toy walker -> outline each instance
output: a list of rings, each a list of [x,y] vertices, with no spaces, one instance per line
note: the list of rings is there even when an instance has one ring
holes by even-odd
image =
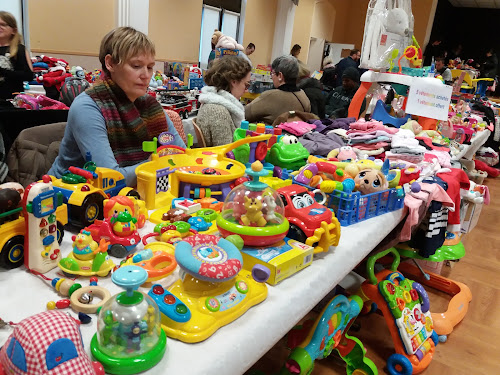
[[[283,239],[286,235],[289,229],[289,223],[284,214],[284,206],[280,197],[277,192],[266,184],[259,181],[259,177],[268,175],[267,171],[262,169],[262,165],[260,161],[256,161],[246,171],[253,179],[235,187],[226,198],[221,214],[217,217],[216,222],[218,228],[222,236],[226,237],[233,234],[239,235],[247,246],[269,246]]]
[[[141,285],[147,280],[148,274],[144,269],[134,266],[120,268],[112,274],[112,280],[115,284],[127,289],[108,300],[100,310],[97,326],[97,332],[91,340],[91,352],[94,358],[103,364],[106,373],[117,374],[134,374],[150,369],[160,361],[166,349],[166,337],[160,325],[160,315],[157,306],[150,297],[136,290]]]
[[[158,305],[161,312],[161,326],[168,336],[186,342],[192,343],[202,341],[212,335],[216,330],[238,318],[252,306],[262,302],[267,296],[267,288],[264,283],[268,276],[263,269],[256,268],[250,272],[242,269],[243,263],[241,253],[233,242],[237,243],[242,246],[241,238],[235,236],[225,239],[212,235],[198,235],[187,237],[176,245],[175,257],[181,270],[181,279],[175,282],[168,290],[159,284],[154,284],[148,293]]]
[[[429,309],[429,298],[422,285],[404,277],[401,273],[397,271],[400,261],[399,253],[392,248],[374,255],[368,259],[367,267],[368,279],[362,284],[360,293],[365,302],[373,301],[382,312],[392,337],[396,353],[390,356],[387,362],[388,373],[392,375],[405,375],[418,374],[426,369],[433,357],[438,338]],[[382,270],[375,275],[374,270],[375,261],[390,253],[394,254],[394,259],[390,268]]]

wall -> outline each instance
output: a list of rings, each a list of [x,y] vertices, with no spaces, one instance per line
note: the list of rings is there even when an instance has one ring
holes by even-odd
[[[294,44],[298,44],[302,47],[299,59],[305,63],[307,63],[311,33],[312,29],[313,17],[315,2],[315,0],[300,0],[295,12],[294,23],[292,37],[292,47]]]
[[[199,58],[199,46],[203,0],[150,0],[149,9],[149,36],[155,44],[157,60],[197,63]]]
[[[349,2],[344,0],[330,0],[330,4],[331,4],[335,11],[335,19],[333,20],[334,24],[333,34],[331,39],[327,40],[331,42],[338,43],[345,43],[345,31],[348,22],[352,22],[354,20],[350,20],[348,16],[348,12],[350,8]]]
[[[422,48],[427,44],[430,33],[434,19],[434,15],[438,1],[436,0],[421,0],[417,1],[412,1],[412,11],[414,18],[414,35],[417,40]]]
[[[332,40],[333,33],[336,20],[336,10],[332,4],[327,0],[321,0],[316,2],[313,11],[313,18],[311,32],[311,36],[319,39]]]
[[[55,54],[59,53],[77,55],[97,56],[101,39],[108,32],[116,26],[116,21],[115,17],[116,7],[115,1],[86,0],[84,5],[78,0],[47,0],[43,1],[28,1],[30,42],[31,50],[36,53]]]
[[[246,47],[250,42],[256,44],[256,49],[254,53],[249,56],[254,66],[258,64],[262,64],[266,65],[271,63],[274,31],[277,8],[277,0],[248,0],[245,12],[244,33],[242,45]]]

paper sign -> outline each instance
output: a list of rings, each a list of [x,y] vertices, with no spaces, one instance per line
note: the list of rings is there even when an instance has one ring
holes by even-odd
[[[408,99],[406,107],[406,113],[430,118],[440,120],[447,120],[452,93],[452,86],[446,85],[436,78],[422,77],[424,78],[414,78],[409,90]]]

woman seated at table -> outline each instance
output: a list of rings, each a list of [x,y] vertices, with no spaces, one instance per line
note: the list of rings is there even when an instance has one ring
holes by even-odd
[[[155,62],[155,48],[152,42],[145,34],[129,27],[119,27],[108,33],[101,42],[99,57],[105,79],[76,97],[69,110],[68,121],[58,155],[48,174],[59,177],[71,166],[84,166],[86,153],[90,152],[97,166],[115,169],[123,174],[128,186],[134,186],[136,182],[135,168],[148,159],[150,154],[142,151],[142,142],[150,140],[167,131],[174,135],[174,145],[185,147],[170,119],[166,116],[160,104],[151,96],[146,93],[152,75]]]
[[[241,96],[246,92],[250,84],[250,78],[251,66],[249,62],[242,57],[232,56],[226,56],[215,60],[212,66],[205,75],[204,79],[208,86],[203,87],[199,100],[201,104],[195,123],[199,126],[208,147],[228,144],[233,142],[233,134],[236,128],[240,127],[241,121],[243,121],[245,113],[244,108],[240,101]]]
[[[272,63],[271,68],[271,75],[275,89],[266,91],[245,107],[245,117],[248,122],[263,122],[266,124],[272,124],[277,117],[286,112],[291,111],[311,112],[311,106],[310,102],[304,91],[298,88],[296,84],[299,73],[299,64],[297,59],[292,56],[287,55],[276,58]]]
[[[22,42],[22,37],[18,31],[16,19],[11,13],[4,11],[0,11],[0,99],[10,99],[14,97],[13,93],[23,91],[23,81],[31,81],[33,78],[32,66],[29,54]]]

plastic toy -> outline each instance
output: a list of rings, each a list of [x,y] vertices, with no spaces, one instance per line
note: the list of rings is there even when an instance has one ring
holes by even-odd
[[[299,142],[297,137],[293,136],[283,136],[279,141],[272,145],[267,154],[266,161],[276,166],[287,169],[296,170],[305,165],[310,154],[308,150]]]
[[[190,113],[197,108],[196,99],[190,99],[183,95],[171,95],[165,92],[159,91],[160,95],[160,103],[163,108],[174,111],[179,114],[180,117],[186,119],[188,118]]]
[[[222,236],[226,237],[233,234],[239,234],[247,246],[267,246],[282,240],[286,235],[289,229],[289,225],[288,221],[284,216],[284,210],[283,203],[276,192],[265,184],[259,181],[259,177],[267,175],[267,171],[263,170],[260,161],[256,161],[245,171],[254,179],[235,187],[226,198],[221,214],[217,217],[216,222],[218,228]],[[273,200],[272,206],[267,204]],[[269,195],[271,198],[264,198]]]
[[[103,364],[106,373],[117,374],[134,374],[150,369],[160,361],[166,349],[166,337],[160,326],[160,316],[157,306],[150,297],[136,290],[139,286],[145,282],[148,276],[144,269],[134,266],[120,268],[112,274],[112,280],[115,284],[127,290],[114,296],[101,308],[98,319],[98,330],[91,340],[91,354]]]
[[[225,156],[233,149],[243,144],[267,141],[272,135],[261,135],[261,136],[242,139],[229,145],[208,148],[186,149],[184,153],[159,157],[157,153],[151,155],[152,161],[141,164],[136,168],[137,180],[137,190],[144,199],[148,210],[160,208],[170,207],[172,199],[182,197],[195,199],[209,197],[223,201],[231,189],[229,185],[238,178],[243,176],[245,172],[245,165]],[[220,174],[202,173],[208,167]]]
[[[132,265],[140,267],[146,270],[148,274],[147,282],[151,282],[159,280],[171,274],[177,266],[177,263],[174,256],[175,248],[171,244],[165,243],[151,243],[143,250],[127,259],[121,266],[122,267]],[[153,247],[156,249],[153,251]]]
[[[99,241],[103,238],[109,241],[109,246],[108,251],[110,255],[118,258],[122,258],[135,249],[140,242],[141,238],[135,227],[135,223],[136,219],[132,217],[129,212],[120,212],[117,217],[108,218],[103,220],[96,220],[93,224],[86,228],[91,233],[92,237],[95,241]]]
[[[86,162],[83,168],[70,167],[68,173],[63,175],[61,179],[51,178],[55,191],[62,193],[64,201],[68,207],[68,214],[70,223],[78,228],[82,228],[91,224],[97,219],[103,219],[103,201],[108,198],[117,195],[134,195],[139,198],[138,193],[131,188],[126,187],[125,180],[121,173],[112,169],[97,167],[95,163],[91,161],[90,153],[88,153]]]
[[[43,182],[35,182],[29,185],[26,189],[23,198],[23,215],[26,219],[26,234],[24,238],[24,263],[27,268],[41,273],[45,273],[56,267],[61,257],[58,239],[58,226],[57,219],[55,214],[58,206],[62,205],[62,196],[54,190],[49,176],[43,175]]]
[[[315,201],[313,197],[305,187],[295,184],[278,189],[277,192],[284,204],[285,210],[285,216],[291,225],[287,236],[305,244],[314,247],[316,253],[330,250],[330,246],[337,246],[340,239],[340,224],[333,213],[329,209]]]
[[[162,314],[161,319],[163,329],[169,337],[192,343],[204,340],[210,336],[219,328],[233,321],[245,313],[250,307],[263,301],[267,296],[267,286],[263,283],[268,278],[261,278],[258,272],[250,272],[242,269],[242,257],[237,247],[231,242],[213,235],[196,235],[185,239],[177,244],[175,254],[176,259],[182,271],[181,278],[166,290],[162,285],[157,284],[153,285],[148,294],[155,300]],[[229,238],[236,243],[242,245],[240,238]],[[252,275],[260,281],[252,280]]]
[[[137,226],[139,229],[143,227],[145,223],[148,218],[148,212],[143,201],[134,196],[125,196],[119,195],[111,198],[103,201],[103,214],[104,218],[117,217],[120,212],[128,211],[137,221]]]
[[[392,337],[396,353],[390,356],[387,362],[388,373],[392,375],[406,375],[417,374],[425,370],[429,365],[434,355],[435,347],[438,343],[438,336],[434,329],[434,325],[429,308],[429,298],[422,285],[404,277],[397,269],[400,262],[400,257],[398,252],[391,248],[369,258],[367,264],[368,279],[362,284],[360,293],[365,303],[372,300],[382,312]],[[395,257],[390,268],[382,270],[375,275],[374,270],[375,261],[390,253]]]
[[[78,322],[63,312],[57,311],[47,311],[27,318],[17,324],[5,344],[0,350],[0,374],[33,374],[62,375],[71,374],[104,375],[104,369],[100,363],[91,361],[84,349]]]
[[[281,370],[280,375],[291,374],[307,375],[313,373],[314,360],[328,357],[333,349],[337,350],[347,366],[346,371],[348,375],[354,374],[377,375],[378,371],[373,362],[365,356],[366,350],[360,340],[346,334],[361,310],[363,302],[359,296],[346,297],[342,295],[337,295],[325,306],[319,316],[309,328],[306,324],[298,330],[293,330],[289,333],[288,342],[292,350],[285,364]]]
[[[267,151],[277,142],[283,137],[282,133],[282,129],[264,125],[263,123],[255,124],[250,124],[246,121],[242,121],[240,127],[234,130],[233,140],[236,141],[249,137],[254,137],[263,134],[271,134],[271,136],[265,145],[258,143],[259,144],[254,143],[242,145],[233,150],[234,159],[244,164],[251,163],[257,160],[263,161],[267,155]]]
[[[93,276],[91,275],[105,276],[113,269],[115,268],[115,265],[108,255],[107,249],[109,244],[105,239],[101,239],[99,245],[93,239],[90,232],[83,229],[78,235],[72,237],[73,243],[73,250],[67,257],[60,260],[58,266],[67,275],[72,275]]]

